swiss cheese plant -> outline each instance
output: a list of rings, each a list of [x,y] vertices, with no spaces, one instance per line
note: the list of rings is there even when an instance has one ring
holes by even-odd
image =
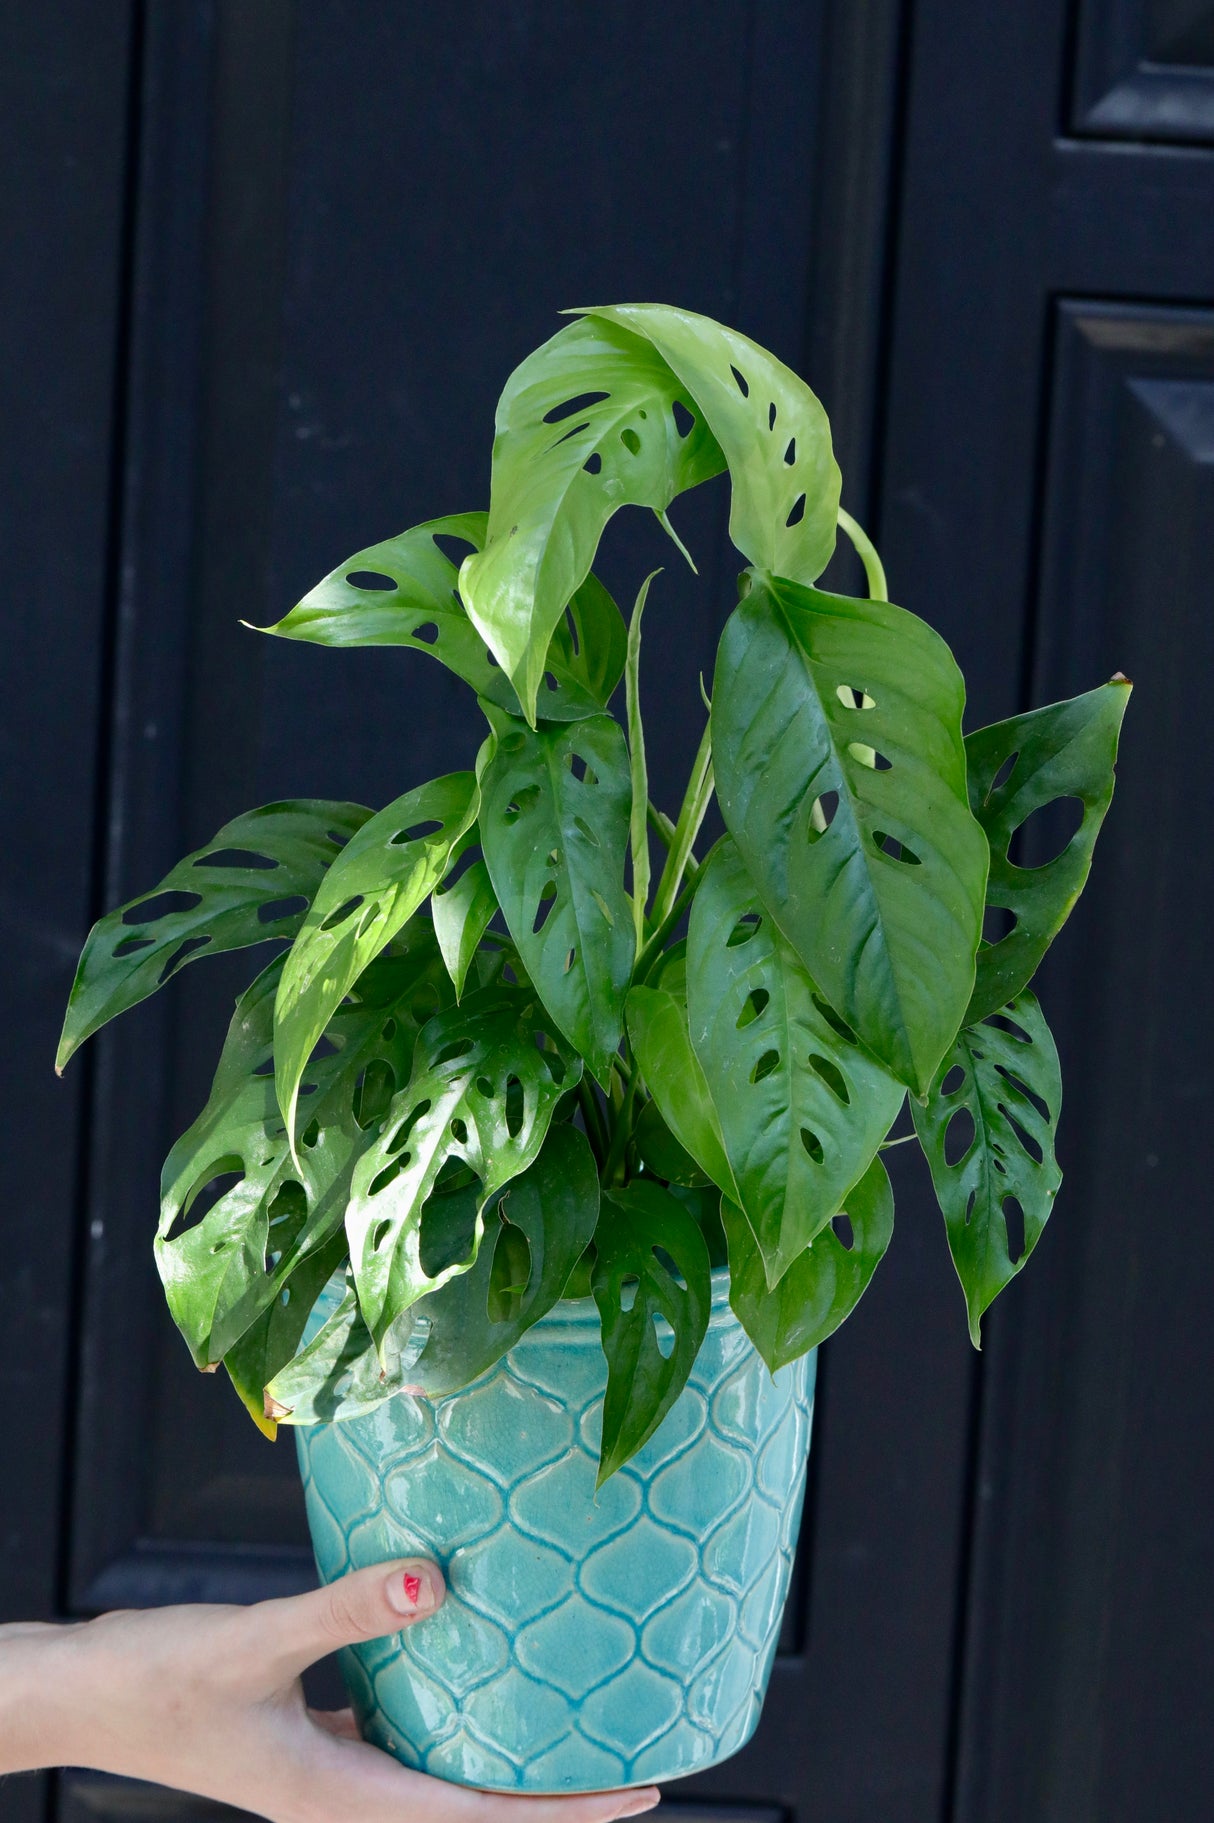
[[[1061,1097],[1057,1053],[1029,980],[1081,891],[1111,794],[1126,680],[966,734],[963,680],[946,642],[921,619],[888,601],[878,554],[845,511],[824,409],[800,378],[745,336],[683,309],[639,304],[581,311],[510,376],[498,407],[488,510],[436,519],[354,554],[269,632],[326,646],[407,645],[446,666],[470,686],[469,770],[412,786],[382,810],[317,800],[274,804],[235,818],[149,892],[96,924],[79,963],[58,1059],[61,1068],[84,1039],[201,956],[278,941],[276,953],[238,1001],[207,1104],[165,1162],[156,1256],[171,1310],[200,1369],[222,1363],[259,1426],[343,1419],[398,1393],[445,1395],[478,1377],[563,1297],[594,1297],[608,1366],[600,1474],[610,1475],[649,1438],[684,1386],[709,1322],[713,1268],[727,1269],[733,1311],[773,1371],[825,1339],[856,1306],[891,1240],[894,1202],[881,1155],[906,1104],[929,1165],[976,1344],[983,1312],[1035,1247],[1061,1181],[1053,1150]],[[665,516],[676,496],[727,470],[731,536],[746,565],[720,644],[702,738],[682,805],[670,816],[650,803],[641,705],[643,582],[627,623],[592,567],[607,520],[625,506]],[[1082,820],[1056,858],[1035,866],[1016,834],[1033,814],[1062,797],[1079,802]],[[858,600],[818,588],[841,526],[861,555],[869,594]],[[699,832],[715,791],[726,833],[706,854]],[[304,1330],[323,1287],[334,1290],[315,1334]]]

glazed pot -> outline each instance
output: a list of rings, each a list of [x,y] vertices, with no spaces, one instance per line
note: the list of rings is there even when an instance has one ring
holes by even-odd
[[[322,1581],[395,1556],[428,1555],[442,1566],[450,1591],[439,1614],[407,1632],[343,1651],[342,1669],[364,1736],[409,1766],[458,1783],[512,1792],[565,1793],[666,1780],[708,1768],[743,1747],[757,1724],[780,1628],[803,1502],[815,1367],[813,1354],[771,1376],[729,1308],[727,1271],[715,1271],[710,1326],[688,1385],[645,1448],[595,1494],[600,1415],[606,1372],[593,1300],[562,1300],[501,1361],[465,1390],[433,1401],[403,1392],[362,1417],[296,1430],[316,1562]],[[327,1292],[312,1317],[317,1326],[333,1307]]]

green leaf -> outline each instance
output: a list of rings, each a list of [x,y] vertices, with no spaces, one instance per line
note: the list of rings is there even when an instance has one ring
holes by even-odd
[[[332,1014],[353,982],[409,919],[444,876],[453,850],[477,815],[477,788],[473,773],[453,773],[408,792],[366,822],[329,871],[286,958],[275,1008],[275,1076],[278,1096],[290,1136],[294,1136],[299,1086],[313,1049]]]
[[[731,1307],[772,1372],[822,1343],[849,1316],[864,1293],[892,1237],[894,1210],[892,1192],[882,1160],[875,1157],[861,1179],[847,1194],[844,1210],[796,1257],[773,1290],[768,1287],[762,1256],[744,1214],[727,1198],[722,1199],[722,1213],[729,1249]]]
[[[567,1124],[551,1128],[534,1163],[509,1186],[486,1217],[486,1233],[473,1267],[451,1279],[416,1307],[429,1323],[428,1340],[411,1376],[433,1397],[453,1391],[478,1378],[562,1297],[577,1262],[592,1238],[599,1213],[599,1181],[594,1159],[582,1131]],[[490,1304],[496,1274],[504,1289],[495,1314]]]
[[[686,1383],[708,1325],[711,1306],[711,1271],[707,1245],[695,1217],[671,1192],[639,1179],[624,1188],[603,1192],[591,1288],[601,1316],[603,1346],[608,1365],[598,1486],[632,1457],[654,1433]]]
[[[595,321],[613,323],[649,341],[691,395],[725,457],[731,476],[730,537],[750,562],[807,584],[823,572],[834,550],[841,478],[832,453],[829,421],[823,407],[802,379],[753,340],[704,316],[660,304],[638,304],[596,309],[589,314]]]
[[[623,675],[626,660],[627,630],[618,604],[592,571],[576,590],[549,646],[549,664],[560,676],[562,669],[587,690],[596,704],[606,707]],[[543,715],[554,720],[550,695],[544,697]],[[501,703],[513,713],[521,713],[516,700]]]
[[[712,715],[714,763],[723,816],[764,902],[833,1006],[864,1043],[916,1094],[923,1094],[956,1033],[972,992],[987,873],[987,842],[968,805],[961,730],[964,684],[946,643],[918,618],[888,603],[829,595],[779,578],[758,574],[725,628],[718,656]]]
[[[644,1105],[637,1119],[634,1134],[636,1149],[647,1171],[669,1184],[687,1187],[700,1187],[710,1183],[709,1178],[675,1136],[661,1114],[656,1101],[650,1099]]]
[[[573,595],[589,573],[604,526],[617,509],[629,503],[664,509],[675,495],[721,471],[724,459],[678,380],[648,342],[609,323],[587,319],[569,325],[532,354],[510,376],[497,407],[488,528],[484,552],[464,560],[459,585],[470,616],[513,683],[527,719],[533,722],[550,639]],[[683,437],[674,411],[676,403],[696,421]]]
[[[690,1034],[719,1121],[738,1196],[764,1256],[769,1283],[774,1285],[840,1207],[845,1195],[866,1169],[904,1100],[904,1088],[852,1042],[792,947],[760,907],[751,881],[733,843],[725,842],[708,863],[693,902],[688,935],[687,972]]]
[[[520,702],[510,682],[488,653],[483,639],[469,618],[457,590],[458,569],[439,544],[439,538],[466,543],[479,552],[484,542],[487,514],[469,513],[431,521],[360,551],[325,577],[278,624],[258,630],[280,637],[332,647],[407,646],[432,656],[484,697],[517,714]],[[568,609],[570,618],[602,647],[602,655],[586,656],[581,640],[576,647],[567,624],[560,625],[547,657],[548,684],[542,714],[551,719],[575,719],[602,706],[603,664],[609,666],[625,634],[617,606],[599,581],[590,576]]]
[[[481,1211],[496,1191],[526,1170],[539,1152],[558,1101],[580,1077],[581,1065],[544,1028],[543,1015],[530,992],[504,984],[467,996],[458,1008],[435,1015],[418,1037],[410,1081],[393,1099],[374,1142],[357,1163],[345,1223],[363,1317],[378,1345],[394,1318],[417,1300],[475,1262],[480,1241]],[[472,1229],[454,1261],[431,1272],[422,1258],[422,1212],[449,1160],[469,1169],[480,1179]]]
[[[455,878],[440,883],[434,890],[431,903],[434,931],[458,1000],[462,995],[468,971],[489,923],[498,909],[498,903],[484,859],[478,856]]]
[[[183,859],[154,889],[107,914],[92,929],[82,952],[70,998],[55,1066],[60,1072],[80,1044],[108,1021],[150,995],[185,964],[200,957],[295,935],[326,871],[343,845],[373,813],[361,806],[327,801],[286,801],[249,812],[224,825],[208,845]]]
[[[552,1018],[605,1086],[622,1033],[623,1005],[635,955],[631,904],[623,882],[631,800],[631,778],[624,736],[616,720],[606,714],[571,724],[531,730],[519,720],[498,719],[496,749],[482,771],[480,825],[483,854],[509,930],[527,972]]]
[[[626,659],[626,683],[628,738],[631,778],[631,802],[629,848],[632,872],[632,904],[637,956],[644,946],[646,915],[650,884],[650,860],[648,834],[648,777],[639,692],[639,671],[642,617],[650,585],[660,571],[655,571],[645,578],[638,593],[628,631]]]
[[[938,1071],[925,1107],[912,1103],[913,1116],[945,1220],[950,1250],[966,1296],[971,1340],[980,1347],[980,1317],[1002,1289],[1023,1267],[1048,1218],[1062,1177],[1054,1155],[1054,1137],[1061,1104],[1061,1077],[1056,1047],[1034,995],[1025,991],[998,1013],[964,1029]],[[1007,1216],[1009,1203],[1017,1207],[1024,1240],[1010,1246]]]
[[[406,1310],[392,1323],[381,1348],[376,1349],[361,1314],[351,1275],[347,1267],[344,1291],[335,1309],[307,1345],[273,1376],[264,1391],[265,1407],[275,1422],[300,1425],[349,1420],[366,1414],[400,1392],[413,1388],[412,1371],[424,1337],[414,1309]]]
[[[308,1120],[293,1160],[273,1084],[273,1009],[283,959],[277,959],[238,1000],[206,1106],[171,1150],[163,1168],[161,1213],[155,1255],[171,1312],[200,1367],[215,1364],[282,1293],[301,1260],[341,1230],[355,1159],[368,1143],[392,1096],[409,1078],[415,1032],[451,994],[430,928],[419,919],[363,973],[328,1025],[326,1054],[311,1061],[303,1098]],[[236,1177],[200,1219],[194,1212],[200,1195],[216,1178]]]
[[[639,1069],[668,1129],[682,1148],[721,1189],[736,1199],[739,1194],[726,1156],[721,1126],[701,1065],[691,1043],[685,999],[671,989],[678,985],[676,972],[663,973],[661,987],[633,987],[627,998],[627,1026]]]
[[[223,1366],[233,1386],[261,1433],[273,1441],[277,1433],[277,1420],[267,1412],[266,1389],[273,1378],[296,1356],[313,1306],[334,1272],[342,1268],[347,1252],[344,1230],[338,1230],[325,1244],[298,1262],[276,1297],[224,1355]]]
[[[978,951],[976,981],[965,1019],[968,1025],[1003,1006],[1028,984],[1048,946],[1066,921],[1087,879],[1096,839],[1112,797],[1119,732],[1132,685],[1120,676],[1093,691],[979,730],[965,738],[970,803],[990,843],[991,864],[986,903],[1014,913],[1014,927],[995,944],[983,944]],[[1061,852],[1041,866],[1019,867],[1007,858],[1014,832],[1036,811],[1062,797],[1080,800],[1083,820]]]

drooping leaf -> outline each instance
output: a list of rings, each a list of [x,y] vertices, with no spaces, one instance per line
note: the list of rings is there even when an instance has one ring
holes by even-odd
[[[469,968],[487,928],[499,906],[483,857],[478,856],[457,876],[434,887],[431,904],[434,931],[458,999],[462,995]]]
[[[511,682],[487,652],[484,640],[469,618],[457,590],[458,569],[438,540],[467,544],[477,551],[483,547],[487,514],[470,513],[433,520],[356,553],[317,584],[282,621],[261,630],[277,636],[330,647],[405,646],[430,654],[482,696],[517,714],[519,700]],[[571,640],[569,627],[562,622],[547,656],[543,714],[550,719],[575,719],[602,706],[603,663],[609,664],[624,633],[618,608],[601,583],[591,576],[569,606],[570,618],[587,629],[604,653],[590,658]]]
[[[551,1016],[600,1081],[606,1085],[622,1032],[624,999],[634,962],[633,914],[623,880],[631,795],[629,760],[622,731],[612,716],[533,730],[517,719],[498,721],[496,748],[481,774],[481,841],[489,873],[510,932],[526,970]]]
[[[112,1018],[143,1000],[187,963],[201,957],[295,935],[326,871],[341,849],[373,813],[358,805],[318,800],[269,804],[226,823],[207,846],[186,857],[151,891],[109,913],[95,924],[84,947],[71,993],[56,1063],[60,1072],[80,1044]]]
[[[596,702],[606,707],[623,675],[626,657],[627,631],[619,606],[592,570],[572,596],[564,618],[559,622],[549,647],[549,663],[561,665],[588,690]],[[551,710],[546,706],[542,712],[551,719]],[[513,714],[522,712],[507,703]]]
[[[273,1011],[283,959],[277,959],[238,1000],[206,1107],[170,1152],[163,1168],[161,1214],[155,1254],[170,1309],[199,1367],[216,1363],[283,1291],[300,1261],[341,1230],[355,1160],[370,1140],[394,1093],[409,1080],[415,1034],[451,994],[430,928],[419,919],[396,939],[393,952],[369,965],[328,1024],[326,1054],[310,1061],[304,1083],[305,1125],[294,1160],[273,1088]],[[193,1213],[200,1192],[226,1176],[235,1178],[199,1219]]]
[[[340,1229],[325,1244],[300,1260],[283,1284],[283,1288],[223,1356],[223,1366],[233,1386],[259,1430],[272,1441],[277,1434],[277,1419],[267,1413],[265,1390],[271,1380],[297,1355],[313,1304],[334,1273],[342,1267],[347,1253],[344,1231]]]
[[[594,1158],[581,1130],[565,1124],[551,1128],[534,1163],[509,1185],[486,1214],[486,1233],[472,1269],[451,1279],[416,1306],[429,1323],[428,1339],[410,1377],[434,1397],[470,1384],[498,1360],[563,1295],[575,1266],[594,1234],[599,1211],[599,1180]]]
[[[1112,797],[1119,732],[1132,686],[1120,677],[1088,693],[973,732],[965,741],[971,807],[989,839],[991,859],[987,904],[1014,914],[1014,925],[998,942],[981,945],[977,959],[977,977],[966,1016],[967,1026],[1000,1008],[1027,986],[1047,948],[1067,918],[1086,882],[1095,842]],[[1013,835],[1032,815],[1058,799],[1078,800],[1083,818],[1060,852],[1040,866],[1014,866],[1008,852]]]
[[[477,815],[477,785],[472,773],[456,773],[434,780],[407,793],[366,822],[329,871],[284,962],[275,1011],[275,1073],[277,1093],[290,1135],[294,1133],[298,1091],[308,1060],[331,1015],[353,982],[410,918],[445,875],[450,855]]]
[[[413,1384],[412,1370],[425,1336],[414,1309],[405,1310],[390,1327],[379,1350],[373,1342],[361,1314],[351,1274],[347,1266],[344,1290],[339,1302],[305,1347],[276,1372],[263,1391],[269,1422],[302,1425],[349,1420],[364,1415]]]
[[[525,1171],[538,1154],[558,1101],[580,1078],[581,1063],[564,1049],[529,991],[503,983],[467,996],[459,1007],[436,1015],[418,1035],[410,1081],[393,1099],[376,1138],[356,1165],[345,1222],[362,1314],[378,1345],[396,1315],[454,1275],[474,1265],[480,1241],[481,1211],[495,1192]],[[431,1272],[421,1256],[422,1211],[448,1161],[469,1169],[479,1180],[474,1223],[465,1255]]]
[[[915,616],[885,602],[846,599],[758,573],[725,629],[718,656],[712,715],[714,763],[722,814],[762,898],[831,1004],[865,1044],[916,1094],[924,1093],[964,1014],[972,990],[987,874],[987,842],[968,805],[962,733],[963,681],[945,641]]]
[[[841,478],[832,453],[829,421],[821,403],[798,375],[751,339],[700,314],[663,305],[639,304],[597,309],[588,314],[596,321],[613,323],[649,341],[692,396],[725,457],[731,477],[730,538],[750,562],[807,584],[823,572],[834,551]]]
[[[631,990],[627,1001],[628,1030],[638,1066],[666,1125],[680,1146],[722,1190],[736,1199],[739,1195],[727,1157],[720,1122],[700,1063],[691,1043],[685,997],[674,990],[680,985],[677,973],[671,971],[657,988],[642,985]]]
[[[904,1100],[904,1087],[845,1035],[839,1020],[791,946],[761,907],[736,847],[727,840],[708,863],[693,902],[688,935],[687,974],[690,1035],[718,1118],[739,1202],[763,1251],[769,1283],[774,1285],[839,1208],[845,1195],[866,1169]]]
[[[1053,1152],[1061,1101],[1061,1076],[1056,1048],[1035,996],[1025,991],[999,1012],[965,1028],[941,1066],[924,1107],[911,1103],[915,1123],[945,1220],[950,1250],[966,1296],[971,1340],[980,1347],[980,1318],[1000,1291],[1020,1271],[1040,1237],[1062,1177]]]
[[[516,688],[526,717],[533,720],[550,640],[569,601],[589,573],[604,526],[617,509],[630,503],[664,509],[677,494],[719,472],[724,463],[719,449],[676,377],[648,341],[612,324],[587,318],[563,328],[512,373],[498,403],[491,483],[491,504],[484,552],[464,559],[459,586],[470,616]],[[685,436],[675,415],[676,404],[684,415]]]
[[[622,1188],[605,1190],[595,1240],[597,1254],[591,1284],[601,1320],[603,1345],[608,1367],[598,1482],[599,1486],[642,1447],[656,1430],[685,1385],[707,1328],[712,1301],[708,1247],[693,1214],[669,1191],[640,1179]]]
[[[772,1372],[819,1345],[850,1315],[869,1284],[892,1238],[894,1212],[892,1190],[882,1161],[878,1156],[848,1193],[841,1211],[792,1262],[775,1288],[769,1288],[761,1253],[745,1215],[727,1198],[722,1199],[722,1213],[729,1249],[731,1307]]]

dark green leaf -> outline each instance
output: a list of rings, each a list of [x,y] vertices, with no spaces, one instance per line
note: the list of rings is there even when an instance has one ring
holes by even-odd
[[[687,969],[690,1034],[717,1115],[741,1205],[761,1246],[772,1286],[837,1211],[848,1190],[864,1172],[897,1115],[905,1089],[840,1031],[840,1023],[789,943],[759,906],[751,880],[732,842],[724,842],[707,865],[692,907],[688,938]]]
[[[380,952],[420,906],[445,875],[452,852],[478,813],[476,781],[472,773],[456,773],[430,782],[407,793],[366,822],[329,871],[284,962],[275,1011],[275,1072],[278,1097],[290,1134],[294,1134],[298,1091],[311,1054],[337,1005],[371,959]]]
[[[762,898],[831,1004],[868,1047],[916,1094],[924,1093],[965,1012],[972,989],[987,875],[987,842],[968,805],[961,731],[963,681],[945,642],[918,618],[888,603],[833,596],[770,576],[758,575],[724,630],[718,658],[712,717],[714,762],[723,815]]]
[[[432,896],[432,915],[435,934],[458,998],[462,995],[469,968],[490,921],[499,907],[484,859],[477,856],[458,877],[436,886]]]
[[[632,1457],[654,1433],[686,1383],[707,1328],[711,1306],[711,1272],[707,1245],[693,1214],[669,1191],[639,1179],[624,1188],[605,1191],[595,1241],[597,1252],[591,1287],[601,1316],[603,1345],[608,1365],[598,1486]]]
[[[603,528],[616,509],[630,503],[664,509],[676,494],[719,472],[724,463],[714,438],[697,422],[687,437],[680,435],[673,406],[689,407],[686,391],[648,341],[612,324],[587,318],[567,326],[531,355],[510,376],[497,407],[488,529],[484,552],[464,560],[459,585],[470,616],[515,686],[527,718],[534,719],[551,637],[573,595],[589,573]]]
[[[996,1010],[1027,986],[1047,948],[1068,917],[1086,881],[1097,836],[1112,797],[1119,732],[1132,685],[1118,678],[1091,692],[976,731],[965,742],[971,807],[989,839],[991,860],[986,903],[1014,914],[1014,927],[997,942],[979,947],[977,977],[965,1020],[968,1025]],[[1063,797],[1080,801],[1083,819],[1062,850],[1041,866],[1013,866],[1007,855],[1014,834],[1034,812]]]
[[[844,1208],[793,1261],[774,1289],[768,1287],[762,1256],[745,1216],[727,1197],[721,1201],[729,1252],[731,1307],[772,1372],[823,1342],[850,1314],[862,1296],[888,1246],[893,1230],[893,1196],[882,1160],[875,1158],[844,1200]]]
[[[635,987],[627,997],[628,1029],[639,1068],[665,1123],[681,1147],[723,1191],[736,1197],[738,1193],[726,1155],[721,1126],[702,1068],[690,1040],[686,1003],[681,988],[682,967],[662,973],[662,987]]]
[[[829,420],[819,401],[799,376],[747,337],[704,316],[663,305],[641,304],[598,309],[590,313],[596,321],[613,323],[649,341],[690,394],[727,461],[731,479],[730,537],[750,562],[808,584],[826,568],[835,546],[841,476],[832,454]]]
[[[637,1120],[634,1134],[637,1151],[648,1172],[668,1183],[691,1187],[705,1185],[711,1180],[676,1138],[660,1112],[656,1101],[650,1100],[644,1106]]]
[[[606,1085],[622,1032],[623,1006],[635,954],[631,904],[623,882],[631,797],[629,761],[622,730],[611,716],[604,715],[572,724],[532,730],[516,718],[498,720],[496,749],[482,773],[480,827],[484,855],[510,934],[548,1012],[599,1080]]]
[[[980,1347],[980,1317],[1004,1286],[1022,1269],[1048,1218],[1062,1177],[1054,1156],[1054,1137],[1061,1104],[1061,1078],[1056,1047],[1034,995],[1025,991],[998,1013],[964,1029],[942,1064],[925,1107],[911,1103],[915,1123],[945,1219],[950,1249],[966,1296],[971,1338]],[[1009,1235],[1008,1214],[1016,1219]]]
[[[287,801],[249,812],[224,825],[208,845],[183,859],[152,891],[109,913],[93,927],[83,950],[69,1002],[55,1067],[61,1071],[78,1046],[114,1016],[143,1000],[181,967],[196,958],[295,935],[325,873],[341,848],[373,813],[357,805],[325,801]]]
[[[265,1390],[272,1379],[296,1356],[316,1298],[345,1260],[347,1249],[344,1231],[340,1229],[323,1246],[301,1259],[286,1279],[280,1292],[226,1353],[222,1363],[238,1395],[261,1432],[272,1441],[277,1434],[277,1420],[267,1412]]]
[[[600,1206],[597,1168],[583,1133],[570,1125],[553,1126],[533,1164],[509,1186],[486,1217],[486,1234],[472,1269],[451,1279],[417,1307],[429,1323],[428,1340],[411,1376],[434,1397],[469,1384],[501,1357],[564,1293],[573,1269],[593,1236]],[[490,1308],[491,1289],[500,1295],[496,1311]]]
[[[504,984],[467,996],[460,1007],[436,1015],[418,1037],[410,1082],[393,1100],[374,1142],[357,1163],[345,1222],[362,1313],[378,1344],[397,1315],[450,1277],[474,1264],[480,1241],[481,1210],[496,1191],[526,1170],[539,1152],[559,1099],[579,1078],[581,1065],[543,1030],[545,1019],[530,992]],[[422,1212],[449,1160],[469,1168],[480,1181],[469,1253],[431,1273],[421,1255]]]

